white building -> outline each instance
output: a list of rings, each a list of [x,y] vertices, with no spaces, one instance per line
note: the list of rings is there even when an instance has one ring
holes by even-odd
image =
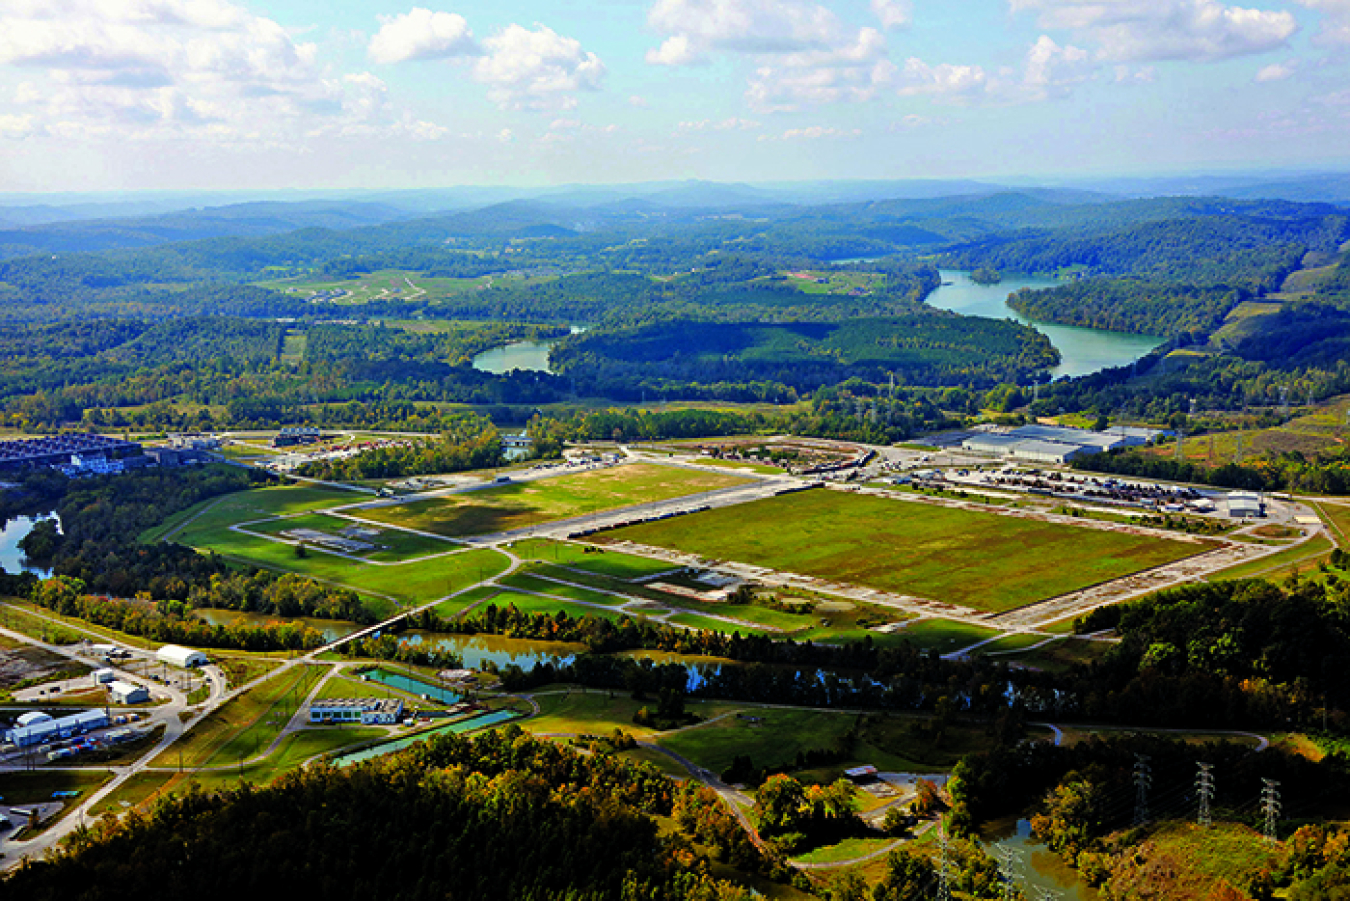
[[[107,685],[110,701],[117,704],[131,704],[142,703],[150,699],[150,692],[143,686],[121,680],[114,680]]]
[[[110,683],[116,679],[116,674],[112,669],[105,668],[94,670],[90,675],[95,686]]]
[[[1063,464],[1075,456],[1092,451],[1084,446],[1053,441],[1031,440],[1024,440],[1012,446],[1011,456],[1018,459],[1041,463]]]
[[[210,661],[203,652],[175,645],[166,645],[157,650],[157,657],[160,662],[182,668],[188,668],[207,665]]]
[[[1249,492],[1232,492],[1227,495],[1227,503],[1229,516],[1235,518],[1256,518],[1265,516],[1265,504],[1260,494]]]
[[[365,725],[397,723],[402,713],[403,701],[397,698],[334,698],[314,701],[311,705],[309,719],[310,723],[352,723],[359,722]]]
[[[91,710],[57,719],[53,719],[45,714],[35,714],[46,719],[30,719],[26,725],[21,723],[4,734],[5,741],[10,742],[19,747],[27,747],[77,735],[108,725],[108,718],[104,710]],[[20,720],[33,716],[33,714],[25,714]]]

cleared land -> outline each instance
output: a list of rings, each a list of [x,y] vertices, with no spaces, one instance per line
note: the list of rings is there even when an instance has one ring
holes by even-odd
[[[354,509],[346,512],[363,519],[412,528],[452,537],[501,532],[639,504],[665,500],[746,483],[745,479],[734,476],[651,464],[634,464],[526,482],[513,482],[446,497],[401,504]]]
[[[287,522],[286,528],[310,520],[314,509],[352,502],[353,494],[307,488],[270,488],[236,493],[195,508],[179,521],[172,539],[232,559],[274,570],[298,573],[357,591],[370,610],[378,616],[390,615],[397,603],[417,603],[429,601],[500,573],[509,564],[505,556],[490,550],[467,550],[423,560],[414,559],[399,563],[364,562],[311,549],[305,557],[298,557],[294,546],[265,537],[232,530],[232,526],[256,521],[269,515],[310,513]],[[453,545],[423,537],[399,535],[395,541],[416,540],[418,546],[452,551]],[[408,553],[413,545],[400,542],[399,553]]]
[[[817,489],[608,532],[599,541],[628,541],[907,594],[989,611],[1003,611],[1191,556],[1208,546],[1110,531],[827,490]]]
[[[369,550],[342,551],[350,555],[378,562],[397,562],[457,550],[462,546],[448,541],[393,529],[379,529],[377,534],[347,534],[352,527],[377,531],[370,527],[362,526],[342,518],[322,513],[313,513],[280,519],[251,523],[243,527],[249,531],[285,539],[283,534],[297,530],[307,530],[338,538],[350,538],[375,546]],[[325,553],[325,545],[311,541],[309,550],[316,553]]]

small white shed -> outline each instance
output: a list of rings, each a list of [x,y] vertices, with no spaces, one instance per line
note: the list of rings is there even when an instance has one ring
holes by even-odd
[[[115,680],[107,685],[111,702],[118,704],[133,704],[140,703],[150,700],[149,690],[140,685],[120,680]]]
[[[93,670],[91,677],[96,686],[114,681],[116,677],[114,670],[107,668]]]

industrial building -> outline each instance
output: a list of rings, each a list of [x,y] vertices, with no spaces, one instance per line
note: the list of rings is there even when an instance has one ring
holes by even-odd
[[[1260,494],[1251,492],[1232,492],[1227,495],[1227,504],[1230,518],[1257,518],[1264,517],[1266,513],[1264,500]]]
[[[320,430],[312,427],[285,427],[272,440],[271,444],[273,448],[278,448],[318,443],[322,437]]]
[[[1077,455],[1096,452],[1092,449],[1081,445],[1039,440],[1022,440],[1012,447],[1009,454],[1014,458],[1031,462],[1054,464],[1064,464]]]
[[[102,710],[92,710],[55,719],[43,713],[33,713],[22,715],[15,727],[4,733],[4,740],[20,748],[32,746],[85,733],[109,725],[107,713]]]
[[[114,670],[107,668],[96,669],[91,673],[91,677],[95,686],[103,685],[115,681],[116,677]]]
[[[162,663],[182,668],[189,668],[207,665],[210,661],[203,652],[175,645],[165,645],[156,652],[157,659]]]
[[[141,444],[96,434],[74,433],[40,438],[0,442],[0,471],[12,472],[44,468],[70,467],[92,471],[104,469],[121,471],[120,461],[143,456]]]
[[[310,723],[354,723],[358,721],[364,725],[385,724],[396,724],[403,711],[403,700],[396,698],[334,698],[314,701],[311,705],[309,719]]]
[[[134,704],[146,702],[150,699],[150,692],[143,686],[121,680],[115,680],[107,684],[110,702],[117,704]]]
[[[1115,427],[1106,432],[1046,425],[1026,425],[1013,428],[990,428],[982,430],[964,439],[960,445],[964,450],[1043,463],[1063,463],[1080,454],[1104,452],[1124,447],[1142,445],[1174,433],[1160,430],[1137,427]]]

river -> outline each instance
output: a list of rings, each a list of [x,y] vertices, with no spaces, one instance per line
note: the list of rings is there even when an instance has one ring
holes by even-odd
[[[1005,278],[997,285],[981,285],[972,281],[967,273],[954,270],[941,270],[942,285],[927,298],[929,305],[963,315],[1002,319],[1010,318],[1034,328],[1046,335],[1061,355],[1061,363],[1050,371],[1054,378],[1092,374],[1102,369],[1128,365],[1163,343],[1162,338],[1040,322],[1027,319],[1007,305],[1006,300],[1014,292],[1023,288],[1039,289],[1057,286],[1060,282],[1047,278],[1025,277]]]
[[[51,577],[51,570],[27,564],[27,560],[18,543],[27,536],[37,522],[54,517],[54,514],[43,514],[32,517],[21,515],[11,519],[0,526],[0,568],[11,574],[16,574],[22,571],[32,572],[41,578]]]

